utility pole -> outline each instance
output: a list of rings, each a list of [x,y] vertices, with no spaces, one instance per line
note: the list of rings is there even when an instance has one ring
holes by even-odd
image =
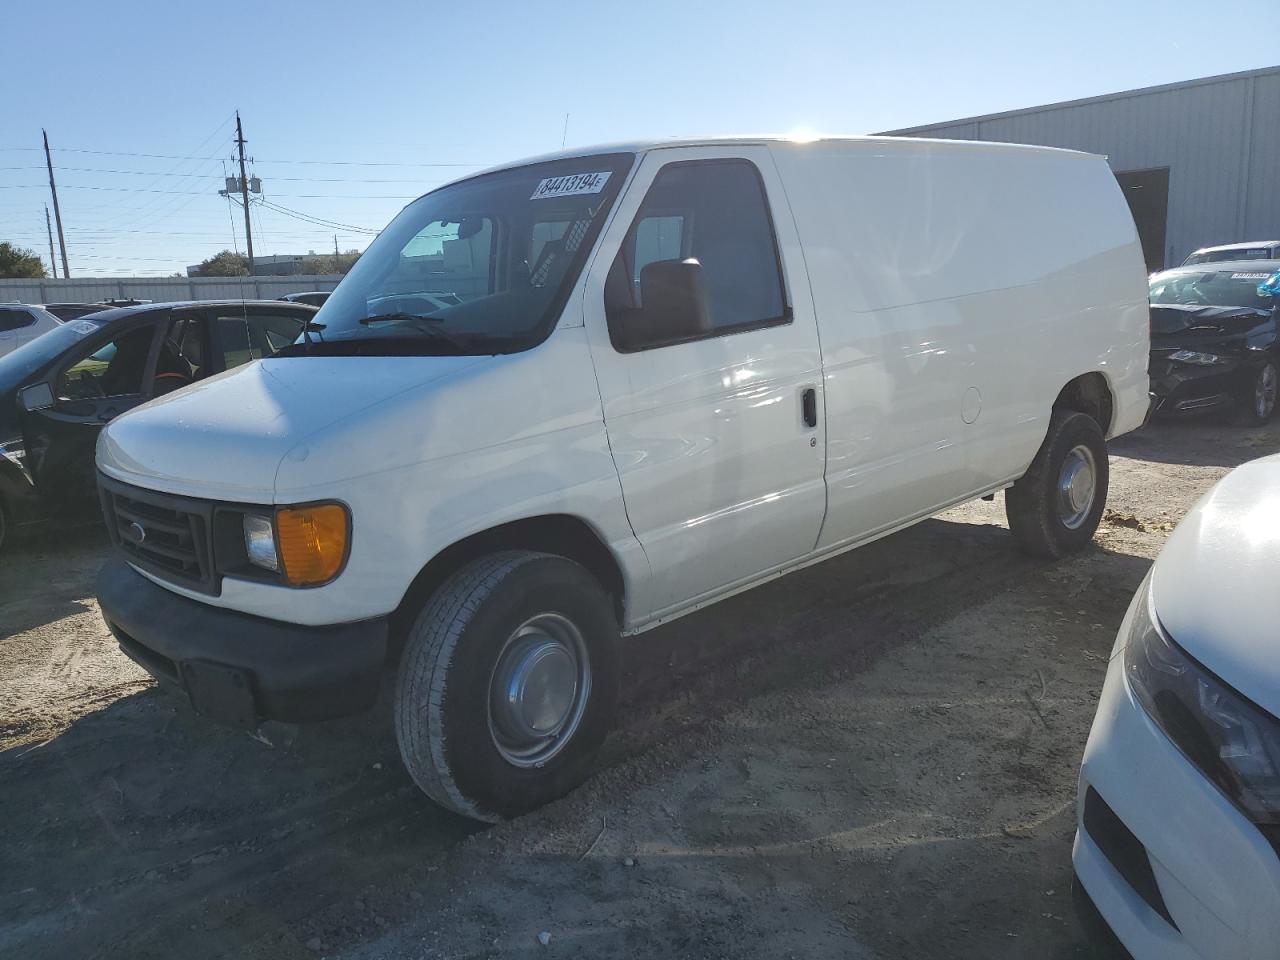
[[[338,242],[337,237],[335,232],[334,237],[334,246],[335,266],[336,268],[336,259],[340,256]]]
[[[47,132],[42,129],[43,138],[50,184],[51,189],[60,248],[64,278],[70,278],[65,242],[56,187],[49,146]]]
[[[244,213],[247,254],[249,263],[250,276],[254,275],[254,260],[249,201],[249,183],[246,172],[244,147],[246,142],[243,136],[240,117],[237,110],[236,115],[237,142],[239,155],[240,183]]]
[[[45,205],[46,223],[50,254],[50,261],[53,275],[53,279],[58,279],[57,265],[55,257],[48,205]]]

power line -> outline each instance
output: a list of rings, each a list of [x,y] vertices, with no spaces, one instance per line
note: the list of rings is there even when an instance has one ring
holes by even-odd
[[[267,208],[290,217],[323,226],[348,230],[364,234],[374,235],[379,234],[379,230],[361,227],[317,217],[271,202],[261,197],[258,202]]]
[[[73,184],[63,184],[62,189],[84,190],[106,192],[140,193],[185,196],[208,196],[206,191],[183,191]],[[393,195],[348,194],[342,193],[318,194],[305,194],[284,193],[275,195],[285,197],[311,199],[338,199],[405,200],[414,199],[421,194]],[[0,189],[44,189],[45,184],[24,185],[0,185]]]
[[[490,166],[492,163],[464,162],[413,161],[366,161],[344,160],[290,159],[262,159],[254,157],[255,163],[260,163],[386,167],[416,167],[471,168]],[[63,148],[58,148],[53,152],[108,156],[122,156],[152,159],[190,160],[205,161],[223,158],[216,155],[177,155],[119,151],[106,151],[81,148]],[[36,150],[37,148],[12,147],[0,149],[17,151]],[[218,127],[225,126],[226,121]]]
[[[346,176],[342,177],[304,177],[272,176],[272,181],[291,182],[346,183],[373,183],[432,184],[442,182],[437,180],[424,181],[420,178],[366,178]],[[216,173],[188,173],[184,174],[172,173],[156,174],[152,171],[83,167],[59,166],[59,170],[65,172],[80,172],[115,175],[144,176],[157,176],[161,179],[168,177],[184,178],[197,177],[208,179],[217,177]],[[0,171],[8,170],[13,171],[44,170],[39,166],[32,167],[0,167]]]

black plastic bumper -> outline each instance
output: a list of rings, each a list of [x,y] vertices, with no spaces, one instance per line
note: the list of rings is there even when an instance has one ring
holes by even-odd
[[[1262,361],[1247,363],[1230,356],[1222,366],[1203,366],[1165,361],[1157,365],[1153,360],[1152,379],[1152,391],[1156,398],[1156,414],[1161,416],[1203,413],[1230,408],[1249,392]]]
[[[160,681],[182,689],[198,712],[225,723],[250,726],[263,719],[303,723],[360,713],[376,701],[387,650],[388,624],[386,618],[322,627],[310,627],[266,619],[220,608],[172,593],[140,575],[120,557],[112,557],[98,575],[97,592],[104,619],[126,654]]]

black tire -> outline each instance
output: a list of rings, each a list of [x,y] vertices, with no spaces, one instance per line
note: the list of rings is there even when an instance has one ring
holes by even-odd
[[[554,555],[514,550],[480,558],[455,573],[432,595],[410,630],[400,668],[395,699],[396,730],[402,758],[415,783],[438,804],[470,818],[491,822],[518,816],[566,794],[585,779],[613,720],[618,692],[618,625],[612,602],[597,580],[577,563]],[[589,665],[589,681],[576,684],[572,714],[578,718],[564,741],[547,739],[556,752],[537,765],[517,765],[502,753],[489,695],[499,663],[521,625],[546,615],[569,623]]]
[[[1006,493],[1006,512],[1011,532],[1020,549],[1033,556],[1054,560],[1082,549],[1092,540],[1105,506],[1109,477],[1107,452],[1102,430],[1096,421],[1086,414],[1070,411],[1054,411],[1046,437],[1028,471]],[[1069,457],[1073,464],[1088,459],[1093,479],[1093,496],[1087,506],[1070,515],[1071,505],[1065,504],[1060,485]]]
[[[1261,425],[1270,421],[1276,412],[1278,391],[1280,391],[1280,370],[1275,361],[1268,359],[1250,380],[1248,386],[1241,393],[1235,419],[1239,422],[1248,425]]]

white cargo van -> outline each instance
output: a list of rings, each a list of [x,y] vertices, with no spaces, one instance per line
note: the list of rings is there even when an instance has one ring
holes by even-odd
[[[813,141],[730,139],[618,146],[514,164],[447,185],[409,204],[377,238],[292,347],[129,412],[104,430],[97,450],[103,506],[118,552],[99,577],[100,608],[127,655],[189,696],[198,711],[229,722],[319,720],[368,708],[386,668],[398,669],[395,708],[402,756],[415,781],[438,803],[485,821],[516,815],[564,793],[584,777],[616,709],[619,640],[764,581],[875,539],[957,503],[1005,489],[1013,538],[1032,553],[1055,558],[1089,542],[1104,506],[1108,477],[1105,438],[1139,427],[1148,409],[1146,268],[1127,206],[1104,158],[1060,150],[983,143],[857,138]]]

